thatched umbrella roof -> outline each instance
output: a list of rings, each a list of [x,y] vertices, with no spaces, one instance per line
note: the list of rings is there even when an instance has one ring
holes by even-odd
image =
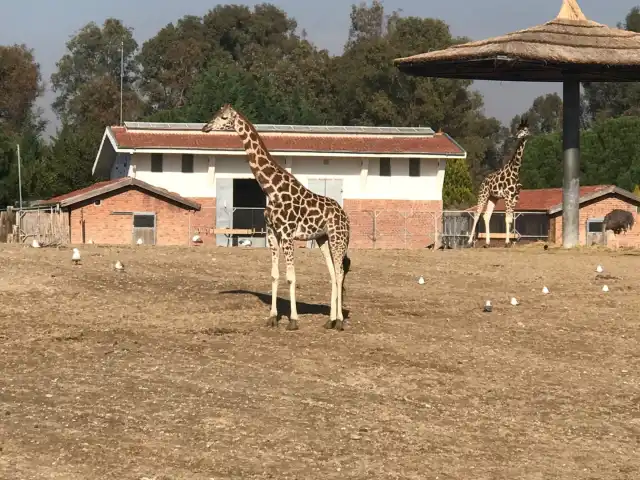
[[[587,19],[575,0],[563,0],[563,5],[557,17],[547,23],[493,38],[461,44],[445,49],[397,59],[393,61],[399,69],[407,74],[435,77],[489,80],[559,82],[571,78],[587,81],[640,81],[640,34],[607,26]]]

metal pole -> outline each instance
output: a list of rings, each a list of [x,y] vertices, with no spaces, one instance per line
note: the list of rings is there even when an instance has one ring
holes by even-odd
[[[579,200],[580,166],[580,82],[576,80],[566,80],[563,84],[563,147],[564,151],[563,164],[564,175],[563,190],[562,242],[564,248],[572,248],[579,245]]]
[[[22,189],[21,168],[21,161],[20,146],[21,145],[17,144],[17,152],[18,170],[19,192],[19,210],[21,211],[23,207]]]
[[[120,125],[123,125],[123,88],[124,66],[124,41],[122,41],[121,46],[121,60],[120,83]]]

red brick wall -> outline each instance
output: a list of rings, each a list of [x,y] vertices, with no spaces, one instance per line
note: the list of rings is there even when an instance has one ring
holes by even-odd
[[[216,198],[194,197],[189,197],[190,200],[197,202],[201,205],[201,210],[193,213],[193,216],[191,224],[191,239],[194,235],[198,234],[202,240],[204,245],[205,244],[215,245],[216,239],[214,234],[214,230],[216,222]]]
[[[129,244],[133,243],[132,234],[133,217],[129,215],[111,215],[115,211],[128,211],[151,212],[156,213],[157,228],[157,245],[186,245],[189,241],[189,226],[190,218],[194,215],[192,211],[160,198],[135,189],[129,189],[93,199],[90,203],[74,208],[70,211],[70,225],[71,243],[76,244],[82,243],[82,221],[84,220],[86,243],[91,240],[99,244]],[[101,199],[101,205],[94,205],[96,199]]]
[[[442,201],[384,200],[380,199],[366,200],[344,199],[344,207],[350,217],[351,231],[350,247],[355,248],[423,248],[435,241],[436,233],[436,226],[440,227],[441,221]]]
[[[620,209],[627,210],[633,213],[636,221],[633,230],[626,235],[618,235],[619,246],[640,247],[640,228],[638,215],[636,213],[636,206],[629,203],[622,197],[612,194],[597,201],[586,204],[580,208],[579,229],[579,242],[582,246],[586,244],[586,224],[588,219],[593,218],[599,218],[603,217],[613,209]],[[552,230],[555,234],[555,242],[562,245],[562,213],[559,214],[551,218],[552,226]]]
[[[216,219],[216,198],[190,198],[201,204],[201,211],[194,212],[135,189],[101,197],[102,205],[96,206],[92,202],[70,211],[71,243],[82,243],[82,218],[85,224],[85,241],[92,240],[99,244],[132,244],[132,217],[128,215],[110,215],[114,211],[142,211],[155,212],[157,216],[157,245],[189,244],[193,235],[198,234],[205,244],[215,244],[214,230]],[[344,207],[349,215],[351,223],[351,248],[423,248],[435,241],[436,224],[441,222],[442,201],[374,200],[362,200],[344,199]],[[307,242],[299,242],[301,247]]]

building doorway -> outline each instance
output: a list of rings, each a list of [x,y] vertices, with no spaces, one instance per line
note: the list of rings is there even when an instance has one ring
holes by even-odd
[[[133,212],[133,226],[132,243],[136,243],[140,238],[144,245],[156,245],[156,228],[157,226],[155,213],[143,213]]]
[[[253,177],[248,179],[233,179],[233,216],[232,223],[234,229],[240,229],[255,230],[255,234],[241,234],[233,235],[232,245],[236,246],[249,245],[255,247],[266,247],[266,227],[264,217],[264,211],[266,207],[267,198],[257,182]]]

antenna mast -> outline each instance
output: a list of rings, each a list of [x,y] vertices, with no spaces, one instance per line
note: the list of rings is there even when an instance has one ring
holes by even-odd
[[[120,86],[120,125],[123,125],[123,88],[124,66],[124,42],[122,39],[121,46],[121,53]]]

